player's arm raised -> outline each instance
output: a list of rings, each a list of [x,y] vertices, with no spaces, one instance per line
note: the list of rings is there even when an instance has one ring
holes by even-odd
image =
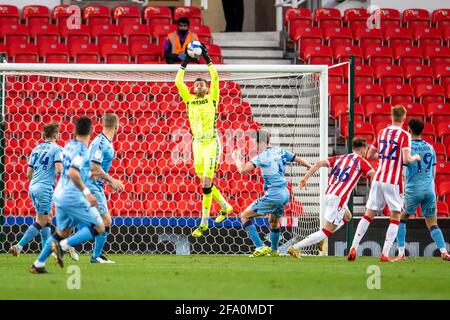
[[[215,67],[212,62],[206,47],[203,43],[201,44],[202,50],[202,55],[205,60],[206,64],[208,65],[208,69],[211,77],[210,88],[210,96],[212,100],[216,102],[216,106],[217,105],[219,98],[220,91],[219,88],[219,76],[217,71]]]
[[[306,189],[307,183],[309,178],[315,174],[320,168],[329,166],[329,162],[326,160],[322,160],[317,162],[308,170],[308,171],[306,175],[301,179],[299,184],[300,186],[300,188],[302,188]]]
[[[98,202],[96,198],[90,191],[83,182],[78,168],[72,166],[72,167],[69,168],[68,175],[74,184],[79,190],[83,192],[91,206],[97,206]]]
[[[91,169],[91,178],[96,180],[98,179],[102,179],[108,182],[111,187],[114,191],[119,192],[124,190],[124,186],[122,182],[119,180],[115,179],[105,172],[101,166],[101,165],[95,162],[92,162]]]
[[[308,168],[309,169],[313,168],[312,167],[312,165],[305,159],[301,157],[297,156],[295,156],[292,162],[295,162],[304,166]]]
[[[243,163],[237,150],[235,150],[232,154],[232,159],[233,157],[234,161],[239,173],[246,173],[250,172],[256,168],[255,164],[254,164],[251,162]]]
[[[180,68],[177,73],[175,80],[175,83],[179,91],[179,93],[182,99],[185,103],[189,102],[192,98],[189,89],[185,83],[184,80],[185,68],[186,70],[187,65],[191,60],[191,59],[187,53],[186,53],[183,61],[180,66]]]

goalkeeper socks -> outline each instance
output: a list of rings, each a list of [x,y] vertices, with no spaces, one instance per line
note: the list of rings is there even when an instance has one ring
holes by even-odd
[[[432,238],[436,244],[442,254],[447,252],[443,235],[441,229],[436,225],[434,226],[432,226],[429,231]]]
[[[406,221],[401,220],[399,226],[397,236],[398,255],[400,256],[404,256],[405,254],[405,249],[406,229]]]
[[[208,220],[210,215],[210,211],[212,202],[212,189],[211,187],[209,188],[203,188],[202,210],[202,218],[201,223],[204,224],[208,226]]]
[[[386,238],[384,243],[383,250],[382,252],[385,257],[389,256],[389,253],[394,241],[395,241],[399,227],[399,221],[393,220],[391,220],[386,234]]]
[[[98,235],[97,231],[91,227],[83,227],[83,228],[79,230],[73,235],[64,241],[61,242],[61,246],[64,251],[68,250],[69,246],[73,247],[81,243],[94,239],[94,237]]]
[[[277,251],[278,249],[279,240],[280,236],[280,229],[270,229],[270,234],[271,250],[273,251]]]
[[[222,208],[226,207],[228,204],[227,202],[216,186],[217,185],[213,184],[211,189],[213,198],[221,207]]]
[[[254,225],[252,220],[248,221],[243,225],[243,226],[247,233],[249,237],[252,241],[254,245],[255,245],[257,249],[263,247],[264,245],[261,239],[260,238],[255,225]]]
[[[372,220],[373,219],[368,216],[364,215],[361,219],[358,225],[354,238],[352,245],[352,247],[357,248],[359,244],[366,232]]]
[[[293,246],[296,250],[313,245],[320,242],[321,241],[332,235],[332,232],[329,231],[324,228],[322,228],[322,229],[310,235],[298,243]]]
[[[41,264],[45,264],[45,262],[51,254],[52,252],[52,243],[55,241],[61,241],[62,239],[59,235],[55,233],[54,235],[49,237],[38,258],[39,259],[35,260]],[[40,265],[36,265],[36,263],[35,262],[35,266],[40,267]]]
[[[110,227],[105,227],[105,231],[95,237],[95,241],[93,253],[93,257],[96,258],[101,256],[103,251],[104,246],[106,242],[108,234],[109,234]]]
[[[51,225],[52,224],[48,223],[43,227],[41,228],[40,233],[41,238],[42,248],[44,247],[47,241],[51,235]]]
[[[28,227],[25,233],[21,239],[18,244],[21,248],[23,247],[37,236],[39,233],[42,227],[36,222],[35,223]]]

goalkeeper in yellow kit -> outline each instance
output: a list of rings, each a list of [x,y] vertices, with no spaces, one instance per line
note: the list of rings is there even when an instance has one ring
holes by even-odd
[[[209,93],[207,87],[207,81],[202,78],[197,78],[194,82],[194,95],[192,95],[183,80],[186,66],[189,62],[194,60],[186,53],[176,77],[175,82],[181,97],[186,105],[186,109],[193,137],[193,150],[195,171],[202,181],[203,198],[202,196],[202,219],[199,227],[191,234],[195,237],[201,237],[204,231],[208,230],[208,219],[210,215],[211,204],[213,199],[219,203],[222,209],[214,222],[219,223],[223,221],[229,213],[233,212],[233,208],[227,202],[217,188],[212,182],[218,163],[221,148],[216,131],[217,108],[219,101],[219,79],[217,71],[213,65],[207,51],[206,47],[202,43],[202,55],[206,61],[211,78]]]

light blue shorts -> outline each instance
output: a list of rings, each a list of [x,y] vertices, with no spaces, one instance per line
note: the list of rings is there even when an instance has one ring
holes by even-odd
[[[89,225],[100,226],[104,223],[96,207],[91,207],[86,199],[83,198],[82,197],[78,203],[70,203],[70,205],[56,206],[56,229],[62,231],[66,229],[74,227],[80,224],[85,225]]]
[[[107,202],[105,194],[103,191],[95,190],[96,189],[92,190],[91,191],[91,192],[96,198],[98,202],[98,206],[97,207],[99,212],[101,216],[104,216],[108,211]]]
[[[431,217],[436,215],[436,195],[434,191],[435,190],[431,190],[418,193],[419,192],[409,192],[406,190],[404,195],[405,205],[405,212],[409,215],[413,215],[416,211],[419,204],[421,205],[422,212],[422,216]]]
[[[37,214],[42,215],[46,215],[51,214],[52,207],[53,201],[52,197],[53,195],[53,188],[45,188],[35,185],[37,186],[31,186],[29,190],[29,194],[31,198]]]
[[[289,190],[286,188],[280,188],[272,187],[267,190],[264,196],[258,199],[250,205],[250,208],[259,215],[263,215],[270,214],[276,215],[280,217],[284,214],[284,206],[288,203],[290,196]]]

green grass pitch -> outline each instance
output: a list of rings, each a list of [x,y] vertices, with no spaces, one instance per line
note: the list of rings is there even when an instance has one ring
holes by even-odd
[[[72,262],[69,257],[65,258],[66,267],[62,269],[53,264],[53,258],[47,264],[50,274],[35,275],[27,272],[37,255],[22,255],[18,257],[0,254],[0,299],[175,299],[267,299],[271,300],[284,299],[450,299],[450,291],[448,287],[450,280],[450,264],[437,258],[413,258],[401,263],[379,263],[377,258],[367,257],[358,258],[356,262],[347,262],[344,257],[305,257],[299,260],[289,257],[271,257],[251,258],[244,256],[217,256],[195,255],[186,256],[168,255],[109,255],[117,264],[90,264],[88,256],[82,255],[79,262]],[[66,284],[69,276],[66,268],[70,265],[78,265],[80,269],[81,289],[69,290]],[[367,270],[370,265],[380,266],[381,288],[369,290],[367,286],[368,275]]]

